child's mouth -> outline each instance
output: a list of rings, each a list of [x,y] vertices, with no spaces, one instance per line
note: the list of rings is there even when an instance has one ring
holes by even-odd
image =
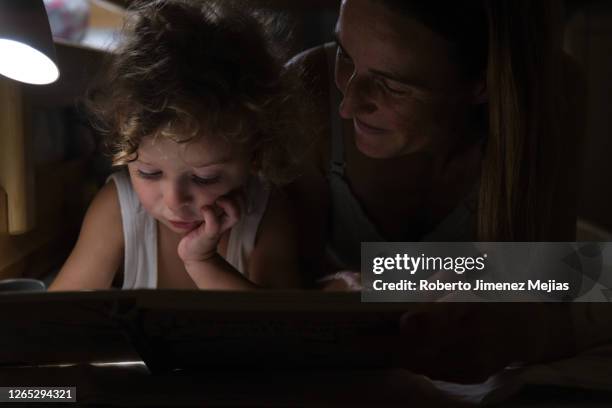
[[[202,224],[202,221],[197,221],[185,222],[169,221],[171,220],[167,221],[174,227],[178,229],[188,230],[192,230],[196,228],[201,224]]]

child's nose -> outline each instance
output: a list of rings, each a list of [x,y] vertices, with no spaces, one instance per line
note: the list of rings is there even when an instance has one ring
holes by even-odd
[[[188,190],[179,184],[172,183],[165,188],[164,195],[164,202],[167,208],[174,212],[178,211],[182,208],[190,204],[192,200],[192,197]]]

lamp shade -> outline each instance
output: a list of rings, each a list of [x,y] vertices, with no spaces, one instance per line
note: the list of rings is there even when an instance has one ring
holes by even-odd
[[[51,32],[43,0],[0,0],[0,74],[18,81],[33,84],[46,84],[51,83],[58,79],[59,75]]]

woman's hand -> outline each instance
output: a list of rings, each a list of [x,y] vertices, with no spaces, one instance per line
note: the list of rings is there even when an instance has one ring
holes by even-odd
[[[204,220],[199,226],[186,234],[181,240],[177,248],[178,254],[184,263],[197,262],[202,262],[211,258],[217,254],[217,247],[221,236],[238,222],[243,212],[244,204],[244,200],[241,192],[235,192],[222,197],[217,200],[213,206],[206,206],[201,209],[201,213]]]
[[[359,272],[347,270],[343,270],[321,278],[318,282],[321,286],[322,290],[327,291],[358,291],[362,289],[361,280],[361,273]]]

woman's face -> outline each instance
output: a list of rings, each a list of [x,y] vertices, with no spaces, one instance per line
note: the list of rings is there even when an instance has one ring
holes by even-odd
[[[459,67],[451,59],[450,43],[441,36],[417,21],[390,11],[382,3],[370,0],[343,0],[336,28],[338,47],[335,76],[336,84],[344,96],[339,109],[342,117],[353,121],[356,147],[365,155],[375,158],[390,158],[423,151],[437,152],[451,150],[465,134],[470,110],[482,99],[483,81],[468,81],[462,78]]]

